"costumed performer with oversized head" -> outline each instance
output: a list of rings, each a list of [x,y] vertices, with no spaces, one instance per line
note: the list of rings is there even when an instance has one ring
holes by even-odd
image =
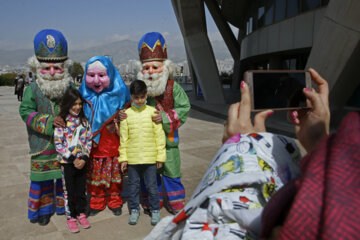
[[[148,92],[147,104],[154,107],[158,110],[157,116],[153,117],[153,121],[162,124],[166,135],[166,152],[167,158],[163,168],[159,171],[158,180],[158,184],[160,200],[160,205],[163,206],[165,201],[165,207],[169,212],[174,213],[178,212],[184,207],[185,199],[185,190],[181,180],[180,165],[181,167],[180,154],[178,147],[179,143],[179,135],[178,131],[181,125],[185,123],[190,109],[190,102],[183,88],[173,79],[175,70],[173,62],[167,58],[167,49],[164,38],[159,32],[148,32],[140,40],[138,46],[139,55],[142,66],[142,70],[138,72],[137,78],[145,82],[147,86]],[[143,205],[144,209],[148,209],[148,204],[145,189],[143,186]]]
[[[54,128],[58,126],[58,121],[62,122],[61,117],[57,116],[59,113],[59,104],[66,90],[71,84],[71,77],[68,72],[71,62],[67,57],[68,48],[66,39],[60,31],[52,29],[44,29],[37,34],[34,39],[34,44],[35,56],[31,57],[28,61],[32,72],[36,73],[37,79],[26,88],[22,103],[19,108],[19,112],[23,120],[26,124],[30,149],[31,162],[30,171],[30,188],[28,204],[28,217],[31,223],[38,223],[43,226],[48,224],[51,216],[55,210],[57,214],[65,214],[60,164],[57,160],[57,153],[55,149],[53,138]]]
[[[93,133],[93,146],[89,163],[87,166],[87,183],[88,191],[91,195],[90,202],[90,216],[94,216],[99,212],[105,209],[106,205],[113,211],[114,215],[121,215],[123,201],[121,196],[122,188],[122,177],[120,173],[118,158],[119,138],[114,119],[118,114],[119,110],[123,108],[126,103],[130,101],[130,94],[118,71],[109,58],[104,56],[94,56],[87,61],[85,69],[85,74],[79,90],[85,100],[84,107],[85,114],[91,124]]]

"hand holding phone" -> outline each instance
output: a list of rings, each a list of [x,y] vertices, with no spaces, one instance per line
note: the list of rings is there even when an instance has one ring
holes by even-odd
[[[307,88],[303,92],[312,107],[311,109],[307,109],[293,110],[290,113],[290,117],[295,125],[295,132],[297,137],[300,142],[308,152],[315,148],[318,142],[323,138],[329,134],[330,118],[330,112],[328,96],[329,96],[329,90],[327,81],[320,76],[314,69],[308,69],[314,82],[317,86],[318,91],[313,90],[313,91]]]
[[[238,133],[245,134],[257,132],[266,132],[265,123],[267,117],[273,114],[273,111],[271,110],[264,111],[257,113],[252,122],[251,115],[250,94],[248,86],[244,81],[242,81],[240,90],[241,92],[241,101],[237,103],[232,104],[229,108],[228,113],[228,122],[224,123],[224,134],[222,140],[223,143],[229,139],[229,138]]]
[[[279,70],[259,70],[255,71],[249,71],[245,72],[244,77],[245,81],[249,84],[251,99],[251,107],[252,111],[262,111],[267,109],[278,110],[287,110],[307,108],[305,95],[303,93],[303,89],[306,88],[311,89],[311,78],[309,72],[296,70],[289,71]]]

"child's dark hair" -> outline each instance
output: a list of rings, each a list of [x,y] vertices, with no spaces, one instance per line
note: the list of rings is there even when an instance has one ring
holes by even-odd
[[[63,118],[63,119],[66,123],[66,118],[69,113],[69,111],[74,104],[77,99],[80,98],[83,104],[84,102],[84,100],[81,95],[79,91],[71,87],[69,87],[65,92],[64,97],[63,95],[62,101],[60,107],[60,111],[59,116]],[[82,108],[80,111],[79,115],[78,115],[83,126],[87,121],[87,119]]]
[[[147,92],[147,87],[144,81],[138,80],[133,81],[130,85],[130,94],[133,95],[146,94]]]

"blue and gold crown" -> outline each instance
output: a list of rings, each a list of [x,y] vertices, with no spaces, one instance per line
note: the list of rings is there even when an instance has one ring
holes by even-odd
[[[67,42],[65,38],[61,32],[57,30],[51,29],[44,29],[37,34],[34,39],[34,48],[36,57],[39,61],[44,62],[60,62],[64,61],[68,58],[67,55]]]
[[[138,46],[139,55],[140,59],[141,62],[150,61],[163,61],[167,59],[167,49],[164,38],[160,33],[156,32],[149,32],[144,35],[140,40]]]

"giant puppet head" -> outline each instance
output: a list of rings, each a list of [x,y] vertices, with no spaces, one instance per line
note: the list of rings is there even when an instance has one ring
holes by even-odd
[[[143,80],[146,84],[148,89],[147,90],[149,96],[158,96],[164,93],[166,86],[167,80],[173,78],[174,71],[174,67],[173,62],[167,59],[167,48],[164,37],[160,33],[156,32],[149,32],[144,35],[140,40],[138,46],[139,55],[142,66],[142,70],[138,72],[137,77],[139,80]]]
[[[36,81],[39,87],[45,96],[53,100],[60,100],[71,82],[71,77],[67,69],[71,66],[71,61],[68,59],[67,54],[68,48],[66,39],[60,31],[52,29],[46,29],[39,32],[34,39],[34,45],[35,55],[28,60],[31,70],[36,73],[37,77]]]
[[[130,94],[128,89],[122,79],[120,74],[109,58],[104,56],[95,56],[88,60],[86,64],[84,77],[81,85],[79,91],[88,104],[84,104],[84,111],[87,118],[92,124],[93,140],[98,143],[100,138],[100,133],[103,127],[108,123],[116,116],[118,111],[123,108],[126,103],[130,101]]]

